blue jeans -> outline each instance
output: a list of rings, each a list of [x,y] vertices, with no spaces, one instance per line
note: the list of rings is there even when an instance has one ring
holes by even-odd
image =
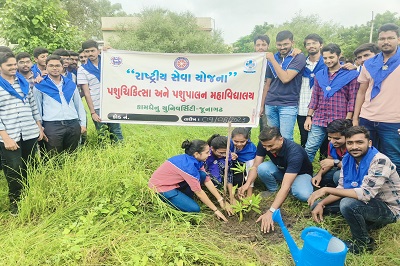
[[[265,113],[267,117],[267,122],[269,126],[274,126],[279,128],[282,136],[287,139],[293,141],[293,136],[295,123],[297,118],[298,106],[277,106],[265,105]]]
[[[116,142],[124,140],[123,139],[123,137],[121,127],[119,123],[107,123],[97,122],[93,120],[95,126],[97,131],[101,133],[101,129],[103,125],[106,125],[108,129],[111,134],[111,138]],[[96,114],[99,115],[100,110],[99,109],[95,109]]]
[[[326,136],[326,127],[324,127],[318,126],[313,124],[311,127],[311,131],[309,131],[307,141],[305,146],[305,150],[307,154],[310,161],[313,162],[315,157],[316,152],[317,152],[324,140]]]
[[[274,192],[278,190],[278,185],[277,181],[282,182],[284,174],[283,172],[279,170],[277,166],[271,161],[267,161],[259,165],[257,169],[258,175],[262,182],[264,183],[268,190]],[[291,187],[291,193],[293,196],[301,201],[306,201],[313,192],[313,187],[311,181],[311,176],[307,174],[301,174],[296,177]]]
[[[200,212],[200,208],[198,204],[190,197],[188,196],[184,193],[177,189],[172,189],[172,190],[165,192],[160,192],[161,198],[166,202],[170,204],[180,210],[184,212],[196,212],[196,213]]]
[[[370,131],[370,135],[372,142],[373,146],[377,148],[381,152],[387,156],[396,166],[396,170],[400,175],[400,136],[397,129],[400,129],[400,123],[393,123],[377,122],[371,121],[360,117],[359,125],[366,127]]]
[[[347,197],[325,206],[324,210],[324,214],[341,213],[350,227],[353,240],[363,243],[367,243],[370,240],[368,232],[370,230],[375,230],[383,227],[388,224],[396,222],[396,217],[383,201],[372,198],[368,203],[352,198],[347,198]],[[312,206],[312,210],[316,206],[317,202]]]
[[[322,187],[337,187],[340,176],[340,172],[341,170],[335,167],[334,167],[325,174],[322,177],[321,181],[319,185]]]

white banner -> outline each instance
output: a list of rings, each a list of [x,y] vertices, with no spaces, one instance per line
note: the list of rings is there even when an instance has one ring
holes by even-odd
[[[101,118],[104,122],[171,125],[210,126],[227,126],[228,121],[234,126],[254,127],[258,125],[258,119],[264,82],[266,61],[263,53],[209,55],[205,54],[167,54],[136,52],[117,50],[109,50],[102,53],[101,72]]]

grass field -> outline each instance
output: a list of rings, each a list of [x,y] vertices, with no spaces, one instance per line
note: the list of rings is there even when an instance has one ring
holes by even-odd
[[[211,212],[202,204],[202,214],[184,214],[170,208],[160,201],[146,186],[152,172],[168,157],[181,153],[180,144],[185,139],[206,139],[214,133],[226,134],[227,128],[150,126],[138,125],[123,125],[125,144],[97,146],[95,139],[94,129],[91,123],[89,130],[90,143],[73,156],[63,156],[50,160],[46,165],[30,173],[30,187],[20,205],[20,214],[13,218],[8,211],[7,184],[4,177],[0,179],[0,265],[294,265],[288,249],[280,234],[262,235],[259,231],[259,226],[254,223],[255,215],[246,216],[240,226],[237,217],[231,217],[226,225],[215,219]],[[348,254],[346,265],[400,265],[400,251],[399,224],[393,224],[373,233],[373,237],[377,240],[378,248],[376,252],[359,256]],[[285,221],[290,222],[289,230],[301,248],[302,245],[300,238],[301,231],[306,227],[314,224],[310,217],[307,205],[288,198],[283,207]],[[342,217],[326,217],[324,224],[320,225],[342,239],[350,238],[349,230]],[[240,230],[244,225],[247,232],[252,232],[254,237],[247,239]],[[256,141],[257,132],[253,129],[253,140]],[[268,205],[268,198],[263,204],[263,211]],[[63,167],[59,166],[62,161]]]

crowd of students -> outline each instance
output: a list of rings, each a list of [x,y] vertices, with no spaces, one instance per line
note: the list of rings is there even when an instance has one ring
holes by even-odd
[[[231,147],[228,153],[226,136],[213,135],[208,142],[197,140],[192,142],[186,141],[183,145],[186,149],[199,142],[203,143],[200,149],[189,153],[185,150],[186,157],[190,156],[190,163],[175,160],[183,155],[174,156],[156,170],[149,181],[149,187],[155,190],[168,203],[183,211],[181,199],[187,202],[193,198],[193,193],[201,195],[200,199],[222,219],[227,219],[202,193],[202,183],[211,191],[227,214],[232,214],[230,204],[235,204],[236,200],[253,194],[254,181],[258,177],[267,189],[262,196],[276,195],[270,207],[258,220],[264,233],[274,229],[272,215],[284,202],[290,193],[297,199],[310,204],[313,220],[321,222],[325,213],[341,213],[350,227],[352,239],[346,243],[350,251],[356,254],[375,250],[375,242],[368,232],[372,229],[377,229],[400,219],[400,113],[396,105],[400,98],[396,90],[400,81],[400,30],[396,24],[385,24],[379,28],[377,45],[372,43],[363,44],[354,51],[356,64],[341,62],[341,48],[335,43],[324,45],[322,38],[316,34],[305,36],[303,44],[309,55],[307,57],[294,47],[293,34],[289,31],[279,32],[276,37],[277,54],[267,53],[270,40],[267,35],[257,36],[254,41],[255,51],[265,53],[268,62],[260,116],[266,116],[268,125],[260,127],[257,147],[251,142],[246,128],[233,129]],[[229,201],[223,198],[213,190],[222,187],[226,165],[229,194]],[[245,179],[235,178],[232,169],[236,162],[247,165]],[[320,169],[313,169],[312,163],[318,150],[327,155],[319,161]],[[300,131],[300,144],[293,142],[293,134],[296,120]],[[232,192],[235,185],[239,186],[237,196]],[[196,212],[201,210],[196,206]]]
[[[340,212],[349,224],[352,234],[352,242],[346,243],[352,252],[372,251],[376,244],[367,231],[398,221],[400,217],[400,135],[400,113],[396,105],[400,97],[396,90],[400,80],[400,30],[396,24],[386,24],[379,28],[378,44],[363,44],[355,50],[356,64],[341,62],[341,48],[336,44],[324,44],[322,38],[316,34],[306,36],[303,43],[308,55],[294,48],[293,34],[289,31],[279,32],[276,37],[277,54],[271,54],[268,50],[270,40],[268,36],[257,36],[254,41],[255,50],[266,54],[268,62],[260,116],[266,117],[267,125],[261,122],[258,146],[251,142],[249,128],[235,128],[230,137],[230,146],[226,136],[212,135],[208,141],[198,140],[187,140],[182,143],[184,153],[170,158],[155,171],[149,181],[149,185],[165,202],[185,212],[200,212],[200,207],[194,199],[194,194],[221,219],[227,220],[221,209],[230,215],[236,200],[253,194],[254,182],[258,176],[267,189],[262,196],[269,196],[276,193],[270,208],[259,217],[262,232],[268,232],[274,229],[272,215],[284,202],[290,192],[296,199],[309,203],[315,222],[321,222],[325,213]],[[89,40],[82,43],[82,50],[75,52],[57,48],[50,56],[46,48],[38,47],[32,53],[36,63],[32,64],[30,54],[23,52],[15,56],[7,47],[0,47],[0,146],[3,168],[9,187],[10,209],[13,214],[17,214],[22,188],[28,184],[26,168],[36,151],[38,140],[47,157],[62,152],[73,152],[86,131],[87,120],[81,97],[85,97],[91,117],[98,131],[109,130],[111,138],[116,142],[123,140],[120,124],[105,124],[100,120],[100,82],[101,62],[100,51],[96,42]],[[319,162],[321,168],[314,174],[312,163],[318,149],[327,156]],[[300,144],[293,142],[293,134],[296,120],[300,131]],[[229,200],[224,199],[219,191],[225,184],[228,188]],[[220,210],[203,190],[204,185],[217,200]],[[231,168],[244,166],[245,173],[234,173]],[[234,186],[239,187],[235,196]],[[327,136],[329,142],[323,144]]]

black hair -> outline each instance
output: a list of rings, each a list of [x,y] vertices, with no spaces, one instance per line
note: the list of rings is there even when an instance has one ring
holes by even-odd
[[[71,50],[67,51],[69,52],[70,56],[78,56],[80,55],[76,52]]]
[[[378,29],[378,35],[382,32],[393,31],[395,32],[397,37],[400,37],[400,30],[399,26],[395,25],[397,24],[392,23],[388,23],[383,25]]]
[[[49,56],[48,56],[46,60],[46,66],[50,60],[55,60],[59,61],[63,64],[61,57],[58,55],[53,54]]]
[[[357,134],[364,134],[365,137],[369,140],[370,140],[370,133],[368,129],[363,126],[355,126],[351,127],[346,131],[345,136],[346,139],[351,137]]]
[[[378,54],[380,51],[379,47],[376,44],[372,43],[365,43],[356,48],[353,53],[357,57],[358,54],[363,52],[366,51],[370,51],[375,54]]]
[[[187,140],[183,141],[181,145],[181,148],[185,150],[185,154],[193,156],[192,155],[197,152],[199,153],[203,152],[206,146],[208,146],[207,142],[204,142],[206,141],[196,139],[191,141]]]
[[[5,53],[12,53],[12,51],[9,47],[5,46],[0,46],[0,52]]]
[[[80,54],[84,52],[84,50],[83,49],[79,49],[78,52],[78,54]]]
[[[265,41],[269,46],[270,42],[270,38],[266,35],[257,35],[254,39],[254,44],[256,44],[256,41],[259,40]]]
[[[12,52],[8,52],[4,53],[5,52],[1,53],[0,54],[0,65],[8,61],[8,59],[13,58],[15,58],[15,56]]]
[[[238,127],[234,129],[233,130],[231,134],[231,136],[232,138],[237,135],[243,135],[245,139],[249,139],[249,136],[250,130],[246,129],[248,128],[240,127]]]
[[[333,54],[337,54],[339,57],[341,53],[341,49],[340,48],[337,44],[331,43],[327,45],[323,47],[322,46],[321,53],[325,52],[329,52]]]
[[[33,50],[33,54],[34,58],[38,58],[38,56],[42,54],[49,53],[49,52],[46,48],[42,47],[38,47]]]
[[[322,37],[321,37],[317,34],[314,33],[312,34],[307,35],[304,39],[304,46],[306,46],[306,42],[307,40],[311,40],[319,42],[321,44],[323,44],[323,40]]]
[[[98,43],[96,41],[92,40],[88,40],[82,43],[82,48],[83,50],[91,48],[95,47],[94,48],[98,49]]]
[[[271,127],[267,126],[260,132],[259,137],[258,137],[260,141],[269,141],[275,138],[279,138],[282,137],[282,136],[278,127]]]
[[[276,37],[276,42],[278,42],[288,39],[291,41],[293,41],[293,33],[287,30],[286,30],[279,32]]]
[[[227,137],[225,136],[221,136],[218,134],[213,134],[207,141],[207,142],[209,146],[214,148],[215,149],[226,148],[227,146]]]
[[[25,52],[21,52],[17,54],[16,57],[17,62],[23,58],[31,58],[31,55],[29,53]]]
[[[60,49],[56,49],[52,54],[52,55],[65,56],[69,57],[70,55],[70,53],[66,50],[62,48],[58,48]]]
[[[352,120],[348,119],[336,119],[329,123],[326,130],[327,130],[327,133],[339,133],[343,136],[344,136],[347,130],[351,127],[352,127]]]

